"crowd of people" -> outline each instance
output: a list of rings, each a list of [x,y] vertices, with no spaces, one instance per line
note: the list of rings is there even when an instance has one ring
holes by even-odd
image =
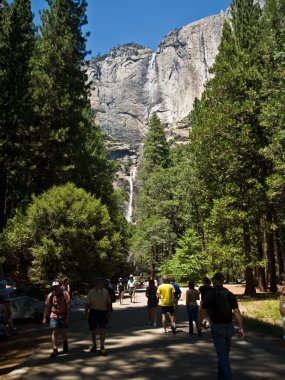
[[[244,337],[243,321],[235,295],[223,286],[225,278],[222,273],[217,273],[210,279],[205,277],[201,286],[197,287],[194,280],[189,280],[184,299],[189,323],[189,335],[194,334],[194,325],[196,328],[198,336],[202,336],[202,330],[210,328],[212,338],[218,359],[218,378],[232,380],[232,375],[229,357],[232,337],[234,333],[233,315],[238,325],[240,338]],[[107,356],[107,351],[105,347],[106,328],[111,326],[111,322],[113,309],[112,304],[117,298],[115,291],[117,292],[120,305],[124,304],[126,292],[128,292],[130,302],[135,304],[137,282],[132,274],[128,279],[119,278],[116,286],[112,285],[110,280],[100,276],[95,276],[94,287],[88,292],[85,302],[85,314],[91,335],[91,352],[99,351],[100,355]],[[71,298],[75,305],[80,297],[77,289],[71,293],[69,281],[67,277],[62,280],[56,279],[52,281],[51,290],[46,298],[43,316],[43,324],[51,328],[52,351],[49,357],[53,358],[59,355],[58,341],[61,336],[64,354],[68,352],[68,330],[71,312]],[[165,275],[157,279],[149,278],[145,292],[148,315],[148,325],[154,328],[158,327],[157,313],[159,306],[161,310],[161,322],[164,334],[168,332],[168,323],[170,323],[170,329],[173,334],[178,333],[176,324],[182,292],[175,279]],[[11,279],[0,281],[0,326],[5,325],[14,334],[16,330],[13,324],[10,303],[10,296],[14,289],[14,285]],[[281,279],[282,284],[280,288],[280,313],[282,318],[285,338],[285,273]],[[97,334],[99,338],[99,347],[96,346]]]

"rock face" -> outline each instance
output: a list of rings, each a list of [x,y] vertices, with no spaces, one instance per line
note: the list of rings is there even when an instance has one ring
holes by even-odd
[[[95,58],[88,62],[87,67],[88,78],[91,83],[91,105],[97,123],[110,140],[109,149],[111,158],[119,159],[137,153],[143,140],[150,115],[155,111],[163,123],[167,124],[168,128],[172,130],[176,128],[179,121],[187,116],[193,107],[194,98],[201,96],[204,84],[209,77],[209,69],[213,64],[220,42],[222,28],[226,15],[221,11],[220,15],[212,16],[190,24],[178,30],[171,31],[160,44],[156,52],[135,44],[128,44],[112,49],[108,55]]]

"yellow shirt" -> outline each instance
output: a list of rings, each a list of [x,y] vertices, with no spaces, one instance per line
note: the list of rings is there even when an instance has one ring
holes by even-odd
[[[97,290],[96,288],[92,288],[88,293],[86,301],[86,304],[89,305],[90,309],[105,311],[108,309],[107,305],[111,302],[108,290],[104,288]]]
[[[174,305],[173,301],[175,289],[174,288],[171,284],[163,284],[158,287],[157,293],[160,299],[161,305],[162,306],[172,306]]]

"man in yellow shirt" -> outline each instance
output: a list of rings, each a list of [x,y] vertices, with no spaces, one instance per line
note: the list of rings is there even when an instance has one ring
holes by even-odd
[[[176,332],[176,327],[174,319],[174,310],[175,294],[175,290],[173,286],[169,283],[169,279],[165,274],[162,278],[163,282],[158,288],[157,293],[160,300],[160,304],[162,313],[162,323],[164,330],[165,334],[167,331],[167,326],[166,315],[169,314],[171,325],[171,329],[174,335]]]

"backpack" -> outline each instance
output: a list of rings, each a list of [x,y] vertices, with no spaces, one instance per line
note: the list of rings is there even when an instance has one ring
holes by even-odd
[[[212,307],[209,311],[210,318],[212,322],[217,323],[231,323],[232,321],[233,315],[232,310],[229,299],[229,293],[228,289],[223,288],[221,289],[215,289],[213,290],[214,294]]]
[[[54,302],[54,297],[59,297],[64,299],[65,301],[65,294],[68,292],[65,290],[61,290],[59,294],[57,296],[54,290],[52,292],[51,298],[50,296],[49,303],[50,309],[53,313],[55,311],[52,309],[56,309],[57,307],[57,303]]]
[[[117,297],[116,296],[115,292],[112,288],[108,287],[107,288],[107,289],[109,293],[110,298],[112,303],[116,302]]]

